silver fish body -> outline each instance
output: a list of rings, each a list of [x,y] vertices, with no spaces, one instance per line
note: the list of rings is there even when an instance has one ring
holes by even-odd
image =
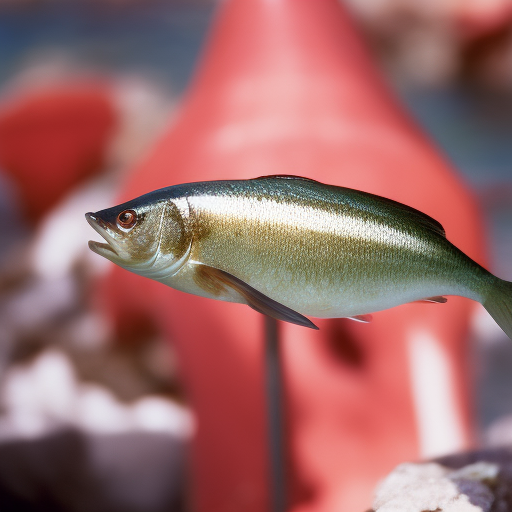
[[[423,213],[391,200],[355,190],[327,185],[305,178],[278,176],[247,180],[192,183],[159,190],[117,207],[89,215],[88,220],[110,243],[110,247],[92,242],[91,248],[127,269],[157,280],[176,289],[210,298],[245,303],[266,314],[304,325],[299,318],[304,315],[324,318],[357,317],[408,302],[448,295],[463,296],[486,304],[497,289],[503,299],[507,283],[498,279],[472,260],[448,241],[440,224]],[[140,229],[146,224],[145,236],[120,229],[115,219],[124,211],[134,211]],[[147,249],[149,237],[154,247],[150,255],[140,256],[141,244]],[[298,313],[297,319],[287,318],[287,310]],[[129,253],[136,256],[129,260],[120,256]]]

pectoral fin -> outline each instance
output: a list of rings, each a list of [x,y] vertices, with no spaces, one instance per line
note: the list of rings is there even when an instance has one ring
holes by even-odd
[[[240,279],[224,271],[205,265],[197,264],[196,273],[196,283],[206,290],[216,295],[220,295],[227,287],[237,292],[241,297],[245,303],[253,309],[265,315],[287,322],[314,329],[319,329],[308,318],[261,293]]]

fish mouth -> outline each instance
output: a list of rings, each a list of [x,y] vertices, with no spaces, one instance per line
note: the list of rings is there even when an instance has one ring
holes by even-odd
[[[94,252],[110,260],[114,257],[118,257],[120,256],[114,247],[115,241],[108,233],[108,227],[106,223],[92,212],[89,212],[84,215],[89,225],[108,243],[103,243],[91,240],[88,243],[89,248]]]

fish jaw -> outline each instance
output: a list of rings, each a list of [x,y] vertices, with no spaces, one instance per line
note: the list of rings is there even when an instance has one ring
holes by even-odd
[[[103,243],[91,240],[88,243],[89,248],[95,253],[115,263],[122,259],[120,248],[113,237],[109,232],[108,225],[100,218],[96,216],[91,212],[85,214],[86,219],[89,224],[107,243]]]

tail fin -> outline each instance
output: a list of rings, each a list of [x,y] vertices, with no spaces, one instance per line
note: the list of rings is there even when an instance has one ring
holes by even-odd
[[[484,307],[507,335],[508,337],[512,339],[512,282],[506,281],[496,278],[495,284],[491,289],[487,298],[483,303]]]

